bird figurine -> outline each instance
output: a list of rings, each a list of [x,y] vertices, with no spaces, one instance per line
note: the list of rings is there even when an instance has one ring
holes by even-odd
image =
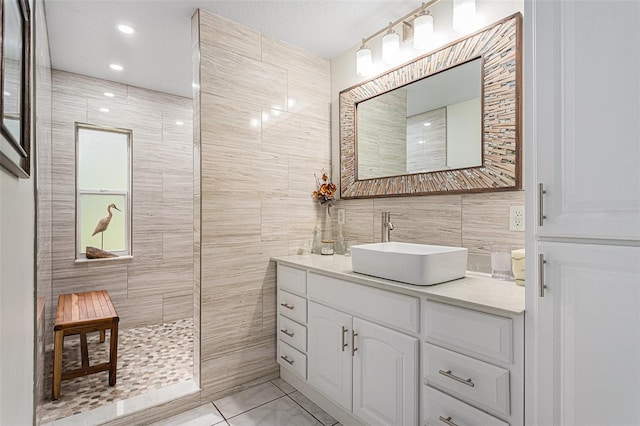
[[[92,234],[94,236],[99,233],[101,234],[101,249],[103,249],[103,234],[107,229],[110,223],[112,216],[111,207],[119,211],[115,204],[111,203],[107,207],[108,216],[105,217],[99,220]]]

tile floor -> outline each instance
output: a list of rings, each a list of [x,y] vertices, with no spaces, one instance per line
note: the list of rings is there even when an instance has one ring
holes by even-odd
[[[193,371],[193,322],[190,318],[162,324],[119,331],[118,342],[118,359],[117,382],[113,387],[108,387],[108,372],[103,372],[61,382],[61,398],[55,401],[50,401],[51,378],[49,373],[45,405],[43,411],[42,424],[65,418],[110,404],[144,394],[151,390],[163,388],[192,379]],[[63,361],[63,371],[78,368],[80,364],[79,338],[66,337],[64,342]],[[109,332],[105,343],[99,343],[98,333],[93,333],[87,337],[91,365],[108,361]],[[52,372],[52,355],[48,354],[49,363],[46,371]]]
[[[283,426],[287,425],[296,426],[342,426],[337,421],[282,379],[276,379],[230,396],[212,402],[154,424],[156,426],[211,426],[215,425],[226,426]]]

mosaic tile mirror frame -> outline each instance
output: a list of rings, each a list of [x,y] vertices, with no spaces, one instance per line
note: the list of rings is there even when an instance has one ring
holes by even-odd
[[[509,190],[519,190],[522,186],[521,106],[522,80],[522,17],[520,13],[516,13],[477,32],[389,71],[379,76],[340,92],[340,168],[341,198],[363,198]],[[359,180],[357,172],[357,107],[359,103],[477,58],[482,58],[482,166],[476,167]]]

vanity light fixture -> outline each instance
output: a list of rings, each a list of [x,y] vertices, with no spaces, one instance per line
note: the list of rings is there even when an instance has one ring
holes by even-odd
[[[125,34],[132,34],[135,32],[133,28],[127,25],[126,25],[120,24],[122,25],[118,25],[117,28],[118,30]]]
[[[118,64],[110,64],[109,66],[112,70],[119,71],[123,71],[124,67]]]
[[[453,0],[453,30],[457,32],[465,32],[471,30],[474,24],[476,13],[476,0]]]
[[[360,48],[356,53],[356,68],[358,76],[367,76],[371,74],[372,68],[372,53],[371,49],[367,48],[365,44],[365,40],[364,38],[362,44]]]
[[[359,76],[368,76],[373,70],[372,51],[366,47],[366,43],[383,34],[382,43],[382,62],[387,65],[393,65],[398,61],[400,54],[400,37],[393,29],[401,23],[410,28],[414,28],[414,47],[421,49],[429,48],[430,41],[433,37],[433,17],[428,13],[427,9],[441,0],[430,0],[414,10],[397,20],[389,23],[389,25],[373,34],[368,37],[363,38],[361,46],[356,53],[356,71]]]
[[[392,22],[390,22],[388,29],[386,33],[382,39],[382,62],[385,64],[394,64],[398,59],[400,51],[400,37],[393,29]]]
[[[423,8],[414,20],[413,26],[414,28],[414,42],[413,44],[416,49],[427,49],[430,45],[434,35],[434,31],[433,18],[428,11]]]

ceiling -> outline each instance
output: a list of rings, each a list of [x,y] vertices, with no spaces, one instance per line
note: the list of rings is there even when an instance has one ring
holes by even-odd
[[[333,58],[360,42],[361,38],[371,35],[403,15],[420,6],[420,0],[154,0],[45,0],[45,4],[53,68],[188,97],[192,95],[191,24],[191,17],[197,8],[205,9],[279,39],[303,48],[324,58]],[[135,34],[126,35],[117,30],[118,23],[134,27]],[[124,66],[124,71],[113,71],[109,67],[113,62]]]

